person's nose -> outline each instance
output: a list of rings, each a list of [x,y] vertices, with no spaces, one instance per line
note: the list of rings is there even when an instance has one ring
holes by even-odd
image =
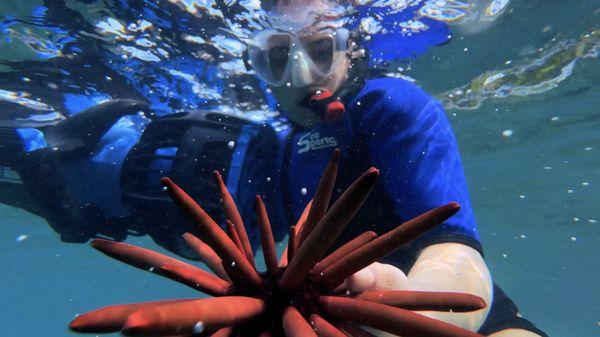
[[[295,87],[301,87],[309,85],[311,83],[310,68],[304,54],[296,51],[297,52],[293,52],[291,59],[291,85]]]

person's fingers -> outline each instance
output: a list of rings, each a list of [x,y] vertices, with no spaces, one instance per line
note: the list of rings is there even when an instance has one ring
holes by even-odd
[[[345,280],[345,285],[347,290],[351,292],[360,292],[373,289],[373,287],[375,284],[375,276],[373,272],[370,268],[372,266],[368,266],[352,275]]]
[[[409,287],[408,279],[404,272],[398,268],[392,265],[379,263],[376,262],[369,266],[370,269],[375,277],[374,283],[372,289],[381,290],[397,290],[408,289]]]
[[[407,289],[409,288],[407,276],[399,269],[391,265],[375,262],[349,277],[345,280],[344,287],[349,291],[355,293],[370,290],[396,290]]]

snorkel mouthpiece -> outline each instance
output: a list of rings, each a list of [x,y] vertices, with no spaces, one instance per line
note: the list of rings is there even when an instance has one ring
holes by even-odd
[[[336,100],[328,104],[326,107],[324,118],[325,122],[333,122],[337,121],[341,119],[345,111],[345,107],[342,102]]]
[[[320,89],[314,91],[308,95],[304,105],[315,113],[320,115],[325,122],[332,123],[341,120],[345,111],[345,107],[343,103],[338,100],[334,97],[332,92],[326,89]]]

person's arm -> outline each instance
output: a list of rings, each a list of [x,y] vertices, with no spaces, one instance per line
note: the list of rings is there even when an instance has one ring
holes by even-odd
[[[367,289],[404,289],[436,291],[466,292],[482,297],[489,306],[491,302],[492,286],[491,277],[483,259],[460,157],[455,138],[442,106],[413,84],[399,81],[382,80],[371,84],[372,93],[366,95],[360,105],[362,117],[358,129],[367,143],[372,164],[380,169],[381,183],[395,205],[395,211],[403,220],[407,220],[438,206],[454,201],[461,205],[461,210],[454,216],[416,240],[412,245],[416,261],[408,273],[408,277],[403,277],[400,270],[390,265],[374,264],[369,271],[361,271],[346,283],[352,290]],[[485,319],[489,308],[471,313],[430,313],[426,314],[474,331],[480,327]]]
[[[365,94],[359,95],[355,103],[359,122],[356,127],[358,138],[368,152],[370,163],[380,170],[379,184],[383,187],[394,206],[395,212],[404,222],[432,209],[451,202],[457,202],[461,208],[459,212],[412,243],[411,249],[415,254],[424,248],[433,244],[448,242],[461,243],[472,247],[483,255],[458,147],[452,128],[440,103],[430,97],[414,84],[404,81],[387,79],[375,81],[367,86]]]

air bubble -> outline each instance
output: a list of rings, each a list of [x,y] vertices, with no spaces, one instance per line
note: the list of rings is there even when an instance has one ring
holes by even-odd
[[[198,321],[194,326],[193,330],[194,334],[199,334],[203,332],[205,327],[203,322],[202,321]]]
[[[27,239],[28,237],[28,235],[24,234],[20,235],[14,240],[17,242],[21,242]]]

